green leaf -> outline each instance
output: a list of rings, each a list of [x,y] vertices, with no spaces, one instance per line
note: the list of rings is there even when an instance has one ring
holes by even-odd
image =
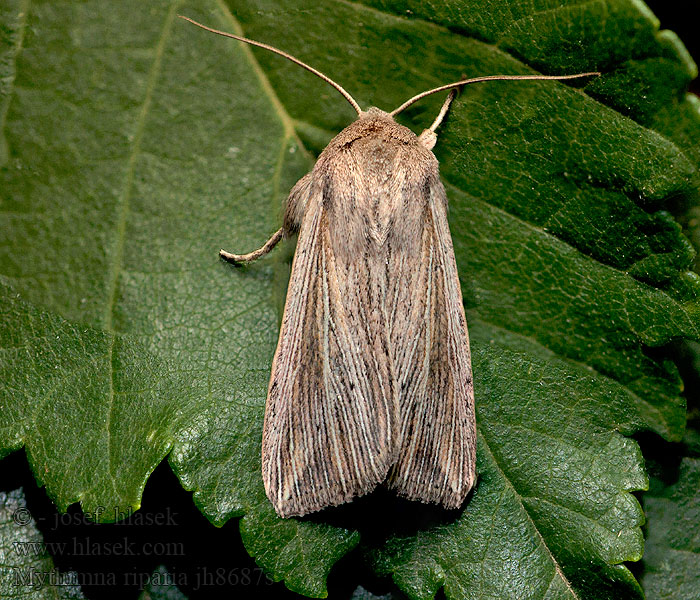
[[[641,2],[553,3],[535,11],[522,1],[324,3],[278,2],[149,2],[29,3],[13,0],[3,5],[0,57],[0,216],[3,233],[0,273],[4,285],[0,337],[0,449],[26,448],[36,476],[61,508],[80,500],[87,511],[98,505],[137,507],[148,475],[165,456],[204,514],[216,525],[239,516],[244,544],[271,577],[308,596],[324,596],[330,566],[368,536],[371,520],[357,528],[324,518],[278,520],[261,489],[259,458],[262,414],[288,272],[289,247],[246,269],[232,269],[215,258],[220,246],[243,252],[257,247],[279,226],[279,204],[325,143],[353,119],[353,110],[327,85],[279,57],[204,33],[175,18],[178,13],[276,45],[327,73],[351,91],[360,104],[392,109],[414,93],[468,75],[603,70],[604,76],[576,88],[553,82],[504,82],[465,88],[441,130],[436,149],[451,205],[450,219],[472,338],[479,433],[479,485],[461,513],[448,523],[363,544],[377,571],[391,576],[410,597],[430,597],[443,585],[448,597],[599,598],[640,597],[639,587],[622,563],[642,556],[641,509],[630,492],[647,487],[639,449],[626,435],[643,428],[679,440],[686,420],[678,373],[664,346],[674,338],[698,339],[698,279],[690,272],[695,252],[665,209],[670,199],[695,199],[698,155],[692,142],[700,117],[682,93],[695,68],[678,41],[659,27]],[[417,131],[431,122],[443,98],[435,96],[410,108],[401,121]],[[643,81],[651,90],[640,100],[633,83]]]
[[[660,479],[653,479],[651,488],[644,496],[644,503],[647,520],[647,541],[644,556],[644,573],[642,581],[648,600],[672,599],[677,600],[690,600],[697,597],[700,586],[700,545],[697,534],[697,524],[700,520],[700,459],[685,457],[680,464],[677,481],[666,487]]]
[[[93,513],[109,499],[115,507],[138,507],[147,476],[171,447],[172,429],[178,422],[171,417],[177,407],[169,381],[160,378],[165,369],[158,358],[144,349],[137,340],[69,322],[23,301],[0,279],[0,337],[3,410],[0,416],[0,456],[24,445],[37,481],[45,486],[61,511],[79,499],[85,511]],[[114,512],[98,513],[108,518]]]
[[[8,493],[0,492],[0,590],[4,599],[42,600],[46,599],[79,600],[84,598],[79,585],[77,572],[62,572],[55,567],[40,532],[37,528],[27,507],[23,491],[19,489]]]

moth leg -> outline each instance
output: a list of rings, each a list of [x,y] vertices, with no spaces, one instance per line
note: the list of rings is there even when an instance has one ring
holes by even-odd
[[[261,248],[247,254],[232,254],[221,249],[219,253],[220,257],[227,261],[235,264],[246,263],[254,261],[270,252],[279,242],[283,238],[284,232],[284,228],[280,228]]]
[[[296,232],[298,229],[305,211],[311,186],[311,172],[300,179],[291,191],[287,200],[283,226],[260,248],[247,254],[234,254],[227,252],[222,249],[219,253],[220,257],[225,260],[234,264],[240,264],[254,261],[270,252],[284,237]]]
[[[434,132],[441,123],[446,115],[452,102],[456,96],[457,91],[453,88],[443,104],[439,113],[435,120],[429,129],[424,130],[420,135],[418,139],[420,143],[430,150],[434,147],[437,139],[437,134]]]

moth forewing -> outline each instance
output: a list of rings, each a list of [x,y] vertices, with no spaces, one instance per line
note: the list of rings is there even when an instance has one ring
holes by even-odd
[[[426,182],[417,182],[414,193],[425,195],[421,203],[417,198],[413,201],[423,207],[423,230],[420,250],[414,273],[405,273],[411,285],[397,304],[396,322],[401,323],[394,336],[394,349],[401,394],[400,406],[402,421],[400,435],[402,446],[389,477],[389,486],[410,499],[438,503],[448,508],[459,508],[473,485],[475,477],[476,439],[472,377],[468,335],[457,271],[446,215],[447,199],[439,178],[436,160]]]
[[[244,256],[221,251],[221,257],[237,264],[253,261],[272,250],[280,240],[300,230],[268,392],[262,446],[262,472],[266,492],[277,513],[283,517],[306,514],[367,493],[384,480],[402,496],[451,508],[459,507],[474,483],[476,435],[470,355],[466,321],[446,212],[447,202],[432,149],[437,138],[435,131],[448,111],[455,89],[471,83],[498,80],[574,79],[600,73],[555,76],[533,75],[497,75],[466,79],[419,93],[388,114],[373,107],[364,113],[350,94],[334,81],[293,56],[266,44],[213,29],[182,17],[209,31],[269,50],[305,68],[336,88],[358,113],[358,119],[338,134],[321,154],[313,170],[295,185],[288,198],[283,226],[259,249]],[[392,118],[421,97],[445,90],[452,90],[431,127],[418,137]]]
[[[359,148],[366,139],[366,126],[374,121],[362,118],[344,130],[325,149],[310,175],[294,188],[308,191],[305,196],[291,194],[286,221],[289,227],[295,227],[294,214],[300,217],[298,238],[277,350],[274,357],[263,431],[263,479],[268,496],[280,516],[302,515],[363,495],[383,481],[396,458],[399,406],[384,306],[388,281],[386,261],[380,248],[372,248],[371,235],[363,220],[376,218],[375,206],[364,182],[380,174],[373,167],[375,158],[370,158]],[[377,183],[376,193],[385,195],[391,182]]]

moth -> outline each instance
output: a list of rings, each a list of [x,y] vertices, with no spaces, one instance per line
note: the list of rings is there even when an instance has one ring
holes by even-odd
[[[289,194],[282,227],[258,250],[242,255],[220,251],[221,258],[236,264],[251,262],[270,252],[281,239],[299,233],[268,391],[262,441],[262,475],[267,495],[280,517],[300,516],[365,495],[383,482],[403,497],[452,509],[461,506],[476,479],[476,431],[469,340],[455,258],[447,218],[447,200],[433,148],[437,139],[436,129],[444,119],[458,87],[482,81],[495,80],[573,79],[598,73],[557,76],[527,75],[497,75],[467,79],[422,92],[389,113],[373,107],[364,112],[349,93],[328,77],[285,52],[265,44],[211,28],[183,17],[201,28],[274,52],[314,73],[339,91],[357,111],[358,119],[339,133],[323,150],[311,172],[300,179]],[[418,135],[393,120],[398,113],[427,95],[451,90],[432,126]]]

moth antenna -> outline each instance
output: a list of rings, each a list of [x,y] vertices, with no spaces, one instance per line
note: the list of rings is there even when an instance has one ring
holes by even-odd
[[[180,15],[177,16],[205,30],[215,34],[230,38],[255,46],[262,48],[277,54],[285,58],[311,72],[335,88],[351,105],[359,115],[362,111],[359,105],[349,93],[341,86],[324,74],[291,55],[274,47],[267,44],[208,27],[186,16]]]
[[[447,113],[452,102],[457,94],[457,90],[453,88],[441,107],[440,111],[433,123],[428,130],[434,132],[441,123]]]
[[[425,97],[442,91],[480,82],[502,80],[564,80],[580,78],[591,76],[600,76],[601,72],[588,72],[579,74],[558,76],[534,75],[501,75],[485,76],[468,79],[440,86],[436,88],[425,91],[411,98],[390,113],[391,116],[395,116],[409,106]]]

